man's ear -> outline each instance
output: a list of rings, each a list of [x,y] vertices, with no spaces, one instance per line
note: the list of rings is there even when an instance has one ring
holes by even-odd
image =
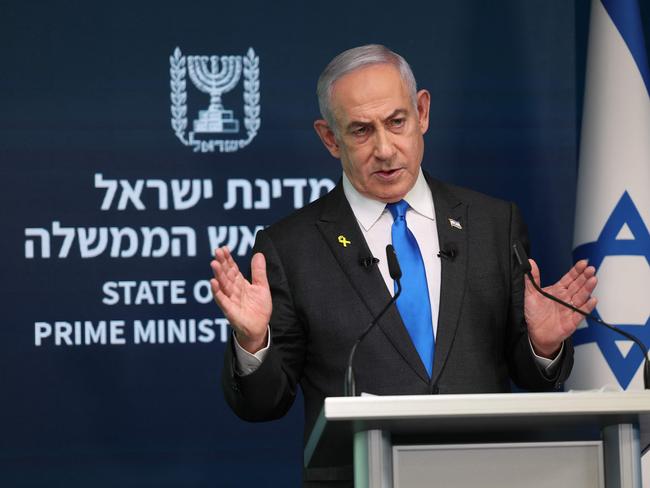
[[[323,143],[333,157],[340,159],[340,149],[334,133],[328,124],[324,119],[319,119],[314,122],[314,128]]]
[[[416,103],[418,114],[418,122],[421,134],[425,134],[428,129],[429,124],[430,102],[430,93],[424,89],[417,92],[417,96]]]

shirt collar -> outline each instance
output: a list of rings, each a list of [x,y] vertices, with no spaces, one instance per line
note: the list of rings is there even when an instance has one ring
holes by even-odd
[[[344,193],[350,205],[355,216],[366,232],[376,223],[386,208],[386,203],[365,196],[358,192],[351,183],[345,173],[343,173],[342,180]],[[431,220],[434,220],[434,209],[432,196],[430,188],[425,179],[421,168],[417,179],[413,187],[404,198],[412,210]]]

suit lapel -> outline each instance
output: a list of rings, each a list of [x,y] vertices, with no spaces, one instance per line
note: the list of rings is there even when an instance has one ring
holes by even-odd
[[[452,259],[441,259],[441,283],[439,312],[432,380],[434,385],[438,380],[447,360],[457,331],[466,284],[468,264],[468,231],[467,206],[451,193],[447,186],[427,175],[427,180],[431,188],[435,207],[436,221],[439,242],[441,250],[454,248],[457,253]]]
[[[376,317],[391,298],[381,274],[377,266],[365,267],[360,265],[359,259],[372,256],[365,239],[339,182],[328,196],[327,203],[316,225],[337,261],[372,316]],[[380,321],[378,325],[404,359],[424,381],[429,381],[428,375],[413,344],[396,307],[393,304]],[[385,259],[385,256],[375,256],[380,259]]]

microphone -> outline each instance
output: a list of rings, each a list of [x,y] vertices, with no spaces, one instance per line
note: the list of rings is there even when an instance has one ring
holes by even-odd
[[[392,304],[396,301],[400,294],[402,289],[400,281],[402,275],[398,260],[393,246],[389,244],[386,248],[387,261],[390,275],[397,285],[397,289],[394,295],[380,312],[371,322],[356,340],[351,349],[348,360],[344,383],[344,395],[347,397],[352,396],[356,396],[356,389],[353,368],[353,361],[357,348],[362,341],[375,326]]]
[[[453,262],[458,253],[457,247],[455,243],[446,243],[437,255],[440,259],[445,259]]]
[[[516,239],[512,245],[514,255],[518,265],[521,269],[522,273],[526,275],[535,289],[545,297],[588,318],[605,327],[623,336],[632,341],[641,349],[644,356],[644,366],[643,375],[644,387],[646,390],[650,389],[650,361],[648,357],[648,349],[636,336],[606,322],[594,315],[586,312],[552,295],[540,288],[532,277],[531,268],[527,255],[521,243]]]
[[[379,259],[372,256],[368,256],[370,257],[360,257],[359,260],[359,265],[367,269],[374,265],[375,264],[379,263]]]
[[[397,281],[399,290],[401,293],[401,287],[399,281],[401,279],[402,275],[401,269],[393,245],[387,245],[386,249],[388,269],[389,269],[389,274],[393,280]]]

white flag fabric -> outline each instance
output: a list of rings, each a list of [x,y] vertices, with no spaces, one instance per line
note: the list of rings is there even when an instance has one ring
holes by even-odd
[[[637,0],[592,0],[582,132],[581,139],[574,247],[574,259],[587,258],[596,269],[599,282],[596,292],[599,301],[595,313],[602,319],[638,336],[644,344],[650,345],[650,235],[648,231],[650,219],[650,76]],[[643,354],[632,342],[586,319],[575,333],[576,361],[568,386],[574,389],[598,388],[607,386],[621,390],[643,388],[642,371]],[[644,485],[650,488],[650,454],[644,457]]]

